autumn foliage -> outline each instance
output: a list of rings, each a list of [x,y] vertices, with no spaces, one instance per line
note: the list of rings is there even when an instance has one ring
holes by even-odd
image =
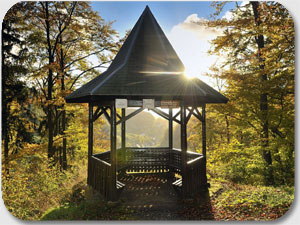
[[[64,98],[75,89],[101,73],[110,63],[122,44],[123,40],[112,27],[112,23],[106,21],[92,9],[89,2],[48,2],[19,2],[7,12],[2,25],[2,196],[8,211],[18,218],[29,220],[47,219],[47,212],[56,207],[58,214],[49,219],[107,219],[111,215],[116,219],[136,219],[127,211],[123,211],[122,207],[111,209],[102,201],[90,203],[86,201],[87,145],[88,109],[86,104],[67,105]],[[216,9],[212,19],[203,24],[222,31],[222,35],[212,41],[210,53],[221,56],[223,60],[214,65],[208,75],[215,80],[216,88],[230,100],[227,105],[211,105],[207,107],[207,167],[208,179],[211,184],[210,195],[211,204],[210,212],[215,220],[271,220],[281,217],[293,203],[294,193],[295,153],[294,136],[295,100],[295,33],[293,20],[287,9],[277,2],[250,2],[246,4],[236,4],[236,8],[232,10],[230,18],[221,18],[217,17],[226,3],[213,2],[212,6]],[[188,144],[189,150],[201,152],[201,125],[192,116],[188,131]],[[104,122],[101,118],[93,128],[103,132],[95,133],[94,148],[97,153],[109,149],[108,133]],[[200,205],[196,204],[181,212],[183,219],[201,219],[204,215]],[[138,134],[140,131],[128,135],[128,143],[153,143],[153,139]],[[175,127],[175,133],[180,130]],[[86,208],[92,209],[87,213]]]

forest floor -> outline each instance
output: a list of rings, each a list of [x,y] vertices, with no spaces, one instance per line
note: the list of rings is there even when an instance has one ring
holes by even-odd
[[[82,182],[75,187],[72,197],[66,202],[61,207],[49,210],[42,216],[41,220],[261,220],[261,221],[278,219],[288,211],[292,203],[294,195],[294,189],[289,187],[277,187],[254,186],[237,184],[222,180],[210,179],[211,187],[208,193],[197,196],[194,199],[180,200],[173,188],[170,180],[162,176],[155,176],[150,174],[140,176],[134,175],[127,176],[121,180],[126,185],[120,196],[119,202],[106,202],[96,193],[89,188]]]

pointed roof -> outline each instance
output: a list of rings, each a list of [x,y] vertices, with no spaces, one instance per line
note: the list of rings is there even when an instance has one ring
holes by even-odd
[[[137,99],[150,98],[171,100],[174,99],[191,98],[203,103],[226,103],[228,99],[198,79],[192,79],[188,80],[184,75],[185,70],[184,66],[148,7],[147,6],[108,69],[103,73],[78,89],[65,98],[68,103],[75,102],[90,102],[111,100],[117,98]]]

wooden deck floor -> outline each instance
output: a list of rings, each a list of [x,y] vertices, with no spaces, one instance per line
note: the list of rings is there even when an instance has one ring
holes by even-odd
[[[138,219],[145,220],[183,220],[187,219],[186,214],[190,207],[195,207],[193,202],[188,203],[184,202],[180,199],[172,186],[173,179],[168,179],[165,175],[153,174],[130,174],[118,179],[126,185],[120,196],[120,200],[124,202],[125,207],[130,210],[135,214]],[[210,208],[205,206],[199,214],[199,215],[196,219],[213,219],[213,216],[210,212]]]

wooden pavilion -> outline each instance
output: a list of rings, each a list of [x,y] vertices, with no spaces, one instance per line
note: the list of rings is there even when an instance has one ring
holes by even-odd
[[[107,70],[66,97],[67,103],[89,103],[88,166],[88,184],[98,191],[108,200],[117,200],[119,191],[126,185],[118,181],[118,177],[127,172],[143,172],[168,173],[174,176],[175,172],[182,177],[174,181],[173,187],[185,198],[208,188],[206,173],[206,143],[205,106],[209,103],[225,103],[229,100],[218,92],[197,78],[187,79],[184,74],[185,68],[151,12],[147,5],[122,47]],[[169,121],[169,146],[165,148],[139,148],[127,147],[125,142],[126,134],[126,121],[147,108]],[[109,121],[111,129],[111,142],[110,151],[98,154],[93,154],[93,123],[102,115]],[[195,153],[187,151],[187,124],[192,114],[202,122],[202,154]],[[181,149],[173,149],[173,122],[180,124],[181,128]],[[116,131],[119,124],[121,128],[121,148],[117,149]],[[130,107],[139,107],[128,115],[125,111]],[[168,113],[160,109],[168,107]],[[173,114],[175,108],[180,110]],[[117,112],[117,108],[121,108],[120,113]]]

